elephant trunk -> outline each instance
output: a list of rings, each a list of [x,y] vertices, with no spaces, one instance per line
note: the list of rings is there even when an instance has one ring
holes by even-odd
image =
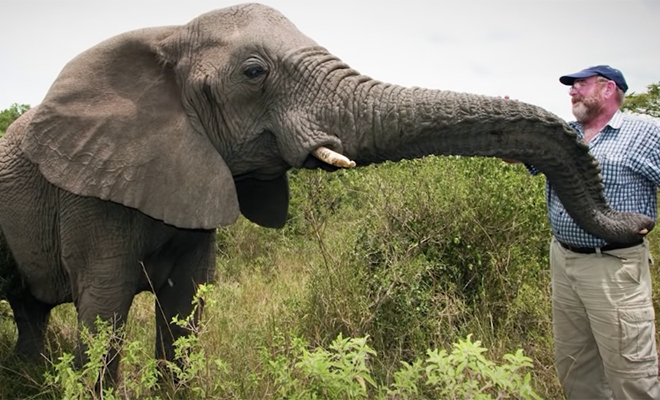
[[[399,87],[368,79],[354,78],[348,92],[356,94],[353,102],[344,108],[348,114],[341,119],[354,121],[354,131],[347,135],[340,135],[344,154],[360,165],[422,157],[429,154],[494,157],[516,160],[533,165],[545,174],[571,217],[586,231],[611,243],[635,243],[652,229],[654,222],[646,216],[612,210],[604,199],[599,166],[584,144],[577,141],[577,133],[560,118],[539,107],[513,100],[446,91]]]

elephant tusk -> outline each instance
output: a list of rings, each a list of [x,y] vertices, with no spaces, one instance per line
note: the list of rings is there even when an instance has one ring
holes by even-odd
[[[346,168],[352,168],[356,166],[356,163],[343,155],[336,152],[325,147],[321,146],[312,152],[313,156],[326,163],[337,167]]]

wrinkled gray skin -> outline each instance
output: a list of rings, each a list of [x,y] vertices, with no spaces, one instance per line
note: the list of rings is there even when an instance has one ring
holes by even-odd
[[[653,227],[647,217],[612,212],[603,198],[598,167],[585,146],[577,143],[575,133],[562,120],[540,108],[520,102],[462,93],[402,87],[380,82],[356,72],[300,32],[278,12],[260,5],[244,5],[206,13],[186,25],[144,29],[114,37],[83,53],[65,67],[42,103],[15,122],[0,142],[0,224],[18,266],[8,294],[18,327],[17,353],[36,359],[43,348],[44,332],[50,309],[60,303],[74,301],[80,323],[91,326],[95,316],[123,323],[135,294],[150,289],[157,295],[157,357],[173,358],[171,342],[185,331],[168,323],[175,314],[188,315],[196,285],[210,280],[214,269],[214,228],[234,223],[239,213],[266,227],[281,227],[285,222],[288,204],[287,170],[294,168],[333,168],[310,156],[310,152],[323,145],[348,156],[360,165],[418,157],[430,154],[490,156],[515,159],[535,165],[550,179],[570,214],[587,230],[612,242],[631,242],[640,239],[640,230]]]

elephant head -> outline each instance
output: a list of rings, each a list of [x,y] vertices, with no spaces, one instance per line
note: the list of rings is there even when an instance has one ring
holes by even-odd
[[[538,107],[516,101],[464,93],[396,86],[361,75],[303,34],[279,12],[262,5],[247,4],[209,12],[185,25],[143,29],[114,37],[81,54],[65,67],[34,115],[21,148],[50,183],[79,195],[99,197],[135,208],[152,217],[181,228],[212,228],[232,223],[240,212],[260,225],[275,227],[284,225],[288,206],[287,170],[294,167],[335,169],[339,166],[363,165],[435,154],[510,158],[532,164],[546,174],[569,213],[584,229],[611,242],[634,242],[651,229],[654,223],[642,215],[613,212],[604,200],[598,166],[585,145],[578,143],[575,132],[558,117]],[[329,155],[333,166],[313,156]]]

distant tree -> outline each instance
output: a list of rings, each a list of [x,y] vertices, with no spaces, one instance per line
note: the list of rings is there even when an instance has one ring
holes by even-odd
[[[25,112],[30,109],[30,105],[14,103],[7,109],[0,111],[0,137],[3,136],[6,130],[12,122]]]
[[[625,97],[622,108],[624,110],[639,114],[644,114],[656,118],[660,118],[660,81],[647,86],[647,92],[638,94],[633,92]]]

